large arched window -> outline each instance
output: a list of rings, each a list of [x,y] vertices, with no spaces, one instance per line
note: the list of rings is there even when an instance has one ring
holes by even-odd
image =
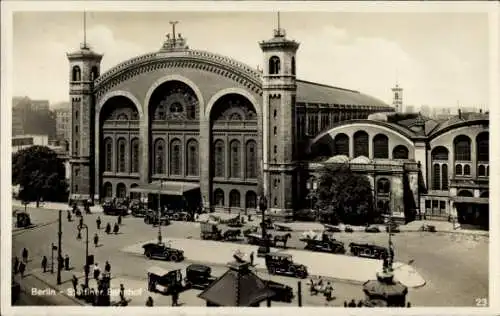
[[[487,132],[482,132],[476,137],[477,149],[477,161],[480,162],[489,162],[489,133]]]
[[[291,73],[292,75],[296,75],[296,64],[295,57],[292,57],[291,60]]]
[[[182,158],[181,156],[182,152],[181,147],[181,142],[179,139],[175,139],[171,141],[170,146],[170,174],[173,175],[181,175],[182,170],[181,169],[181,162]]]
[[[198,143],[196,140],[192,139],[188,141],[186,151],[186,160],[187,164],[186,168],[188,177],[189,176],[198,176],[199,172],[198,173],[199,165]]]
[[[392,157],[393,155],[393,159],[409,159],[409,152],[407,147],[403,145],[397,145],[393,150]]]
[[[111,197],[113,196],[112,185],[110,182],[107,182],[103,184],[103,191],[104,197]]]
[[[246,194],[245,203],[245,207],[248,209],[256,209],[257,207],[257,197],[256,193],[252,191],[248,191]]]
[[[464,135],[460,135],[455,138],[454,142],[454,146],[455,160],[458,161],[470,161],[471,159],[471,141],[469,137]]]
[[[363,131],[359,131],[354,134],[354,157],[365,156],[365,157],[369,157],[369,145],[368,141],[369,137],[367,133]]]
[[[131,160],[131,166],[130,171],[131,173],[135,173],[139,172],[139,139],[137,138],[133,138],[131,142],[131,154],[130,152]]]
[[[153,169],[155,174],[164,174],[165,172],[165,143],[163,139],[158,139],[155,141],[154,150],[154,169]]]
[[[240,176],[241,165],[240,160],[241,160],[240,149],[241,146],[239,141],[237,140],[233,140],[230,144],[230,156],[229,160],[231,165],[230,172],[230,177],[233,178],[239,178]]]
[[[81,70],[79,66],[74,66],[72,69],[72,81],[81,81]]]
[[[220,207],[221,207],[225,205],[225,201],[224,194],[223,190],[220,189],[216,189],[214,192],[214,205]]]
[[[455,167],[455,174],[458,175],[462,175],[463,173],[463,168],[461,164],[457,164]]]
[[[280,73],[280,69],[281,67],[280,62],[280,58],[276,56],[272,56],[269,60],[269,74],[274,75],[276,75]]]
[[[349,156],[349,137],[345,134],[341,133],[336,135],[334,141],[334,155],[342,155]]]
[[[389,141],[387,136],[382,134],[377,134],[373,139],[373,156],[374,158],[383,159],[388,159],[389,157]]]
[[[225,177],[225,149],[224,142],[221,140],[217,140],[214,144],[214,176],[217,177]]]
[[[230,197],[229,195],[230,202],[229,206],[232,207],[240,207],[240,201],[241,199],[239,191],[235,190],[231,190],[233,191],[230,191]]]
[[[246,147],[246,177],[252,179],[257,178],[257,149],[256,142],[252,140],[251,140],[247,142]]]
[[[445,147],[441,146],[437,146],[439,147],[434,148],[431,153],[431,157],[433,161],[439,160],[440,161],[448,162],[448,155],[449,155],[448,151]]]
[[[113,149],[113,142],[111,138],[106,138],[104,141],[104,152],[105,150],[104,164],[105,172],[112,172]]]
[[[440,164],[434,164],[433,167],[433,185],[432,189],[435,190],[440,190],[441,188],[441,169]]]
[[[120,138],[117,142],[117,149],[118,155],[117,164],[118,168],[117,172],[122,173],[126,172],[126,162],[125,158],[126,154],[126,142],[124,138]]]
[[[121,183],[120,182],[117,186],[116,191],[116,196],[119,198],[125,198],[126,196],[126,192],[127,192],[125,184]]]

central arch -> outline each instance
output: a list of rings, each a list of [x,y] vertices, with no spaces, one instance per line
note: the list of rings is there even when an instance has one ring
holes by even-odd
[[[253,105],[254,109],[259,117],[261,117],[261,109],[259,105],[260,104],[255,98],[252,94],[245,90],[240,88],[228,88],[219,91],[211,97],[206,106],[205,113],[205,118],[210,118],[211,112],[214,105],[220,98],[226,95],[231,94],[237,94],[242,96],[246,98]]]

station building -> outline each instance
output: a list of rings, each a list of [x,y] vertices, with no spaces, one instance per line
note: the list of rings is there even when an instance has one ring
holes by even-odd
[[[259,192],[266,195],[271,212],[289,214],[300,205],[306,190],[307,175],[303,163],[311,139],[341,122],[354,119],[366,119],[370,114],[392,111],[392,107],[377,99],[356,91],[296,79],[296,67],[300,67],[300,61],[295,58],[300,43],[287,39],[284,29],[276,29],[272,38],[259,43],[262,52],[263,70],[257,70],[231,58],[204,51],[190,49],[185,38],[172,31],[158,51],[130,59],[101,74],[100,66],[103,56],[94,52],[84,43],[79,51],[68,54],[70,83],[69,89],[72,113],[71,154],[72,173],[71,196],[72,200],[87,199],[99,201],[107,197],[132,197],[152,201],[159,195],[171,204],[177,195],[186,202],[225,211],[256,210]]]

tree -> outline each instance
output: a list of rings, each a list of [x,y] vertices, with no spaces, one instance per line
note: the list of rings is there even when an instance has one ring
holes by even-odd
[[[335,225],[340,221],[347,224],[359,225],[373,222],[377,215],[373,207],[373,192],[369,181],[366,176],[352,172],[347,165],[325,166],[320,174],[317,192],[317,207],[321,212],[325,220]]]
[[[63,163],[57,156],[55,152],[49,148],[44,146],[33,146],[13,154],[12,163],[12,183],[15,185],[19,184],[21,188],[19,196],[24,201],[36,201],[38,207],[41,199],[50,200],[63,200],[67,193],[67,184],[65,178],[65,171]]]

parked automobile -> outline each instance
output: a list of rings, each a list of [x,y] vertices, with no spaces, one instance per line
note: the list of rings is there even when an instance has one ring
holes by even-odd
[[[308,275],[307,269],[305,265],[294,263],[292,259],[292,255],[283,253],[268,253],[265,258],[266,267],[270,275],[284,275],[296,277],[301,278],[306,278]]]
[[[371,258],[376,259],[383,259],[387,257],[388,255],[388,251],[386,247],[382,247],[377,245],[369,244],[350,243],[349,245],[351,254],[355,256]]]
[[[171,270],[167,270],[156,266],[152,266],[147,270],[148,284],[148,291],[153,292],[157,292],[166,295],[168,295],[172,293],[174,289],[177,290],[184,290],[182,274],[180,269]]]
[[[365,232],[372,233],[379,233],[380,231],[379,227],[374,225],[370,226],[366,226],[365,228]]]
[[[178,249],[172,248],[168,246],[163,243],[147,243],[142,246],[144,250],[144,254],[147,258],[152,259],[160,259],[170,261],[179,262],[184,260],[184,251]]]
[[[213,282],[218,278],[211,275],[211,269],[209,266],[198,264],[191,264],[186,268],[185,285],[188,288],[193,288],[203,290],[209,286]]]
[[[291,303],[294,297],[294,292],[293,288],[284,284],[272,281],[273,280],[267,280],[265,281],[269,289],[270,289],[276,294],[270,299],[273,301]]]

